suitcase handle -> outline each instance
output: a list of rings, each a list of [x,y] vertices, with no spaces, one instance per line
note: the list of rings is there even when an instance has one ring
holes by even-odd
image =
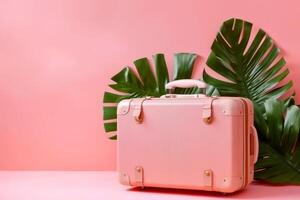
[[[257,133],[256,129],[252,124],[251,127],[251,134],[253,135],[253,139],[254,141],[253,140],[254,155],[254,163],[256,163],[258,159],[259,149],[259,142]]]
[[[201,88],[205,88],[207,87],[206,83],[205,83],[202,81],[191,79],[182,79],[173,81],[170,82],[165,85],[166,89],[172,90],[173,89],[177,87],[180,88],[186,88],[197,87],[201,89]]]

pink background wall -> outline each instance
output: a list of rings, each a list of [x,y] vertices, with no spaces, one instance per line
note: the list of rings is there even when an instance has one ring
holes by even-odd
[[[150,56],[157,52],[165,52],[170,64],[173,53],[183,51],[199,53],[204,61],[207,56],[212,42],[221,22],[228,18],[239,17],[252,21],[256,26],[263,27],[276,41],[283,50],[296,86],[299,84],[300,68],[300,23],[299,1],[295,0],[284,1],[264,0],[253,0],[249,1],[233,0],[220,1],[214,0],[205,1],[195,0],[79,0],[0,0],[0,169],[53,169],[76,170],[106,170],[115,168],[115,142],[107,140],[103,130],[101,118],[102,96],[110,77],[126,65],[130,65],[134,59],[144,56]],[[202,70],[204,62],[198,62]],[[300,93],[300,86],[295,89]]]

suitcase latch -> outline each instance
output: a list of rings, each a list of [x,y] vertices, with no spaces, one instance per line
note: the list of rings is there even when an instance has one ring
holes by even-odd
[[[136,165],[134,174],[135,176],[135,185],[139,187],[144,188],[144,172],[143,167],[139,166],[137,166]]]

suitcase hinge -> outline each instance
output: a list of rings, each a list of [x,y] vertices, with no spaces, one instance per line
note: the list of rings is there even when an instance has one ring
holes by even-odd
[[[135,185],[139,187],[144,188],[144,172],[143,167],[139,166],[136,166],[135,169],[135,174],[134,172],[135,176]]]
[[[205,187],[209,190],[212,190],[213,182],[213,174],[212,170],[205,170],[203,176],[203,183]]]
[[[213,98],[209,98],[207,103],[203,105],[205,106],[202,107],[202,118],[204,122],[209,124],[210,122],[211,124],[212,118],[212,105],[213,101],[217,98],[215,97],[211,97]]]
[[[137,105],[134,106],[133,112],[133,116],[136,122],[138,123],[142,123],[143,119],[143,108],[142,108],[144,100],[145,101],[151,99],[151,97],[146,97],[142,99],[140,99],[138,100]]]

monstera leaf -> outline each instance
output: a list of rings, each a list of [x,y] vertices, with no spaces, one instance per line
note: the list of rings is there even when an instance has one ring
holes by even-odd
[[[126,67],[110,79],[116,83],[109,85],[113,90],[118,91],[118,94],[105,91],[103,100],[104,104],[103,112],[104,126],[105,130],[109,135],[109,139],[117,139],[116,131],[117,129],[116,115],[117,107],[117,103],[124,99],[149,96],[158,97],[167,93],[165,85],[169,80],[169,75],[167,65],[163,54],[157,54],[153,56],[155,70],[155,76],[152,70],[149,62],[147,58],[142,58],[135,61],[134,62],[138,75],[129,67]],[[195,61],[198,55],[189,53],[179,53],[174,55],[174,76],[173,80],[182,79],[187,79],[191,78]],[[195,88],[187,89],[176,90],[177,93],[194,93],[198,92],[196,87]],[[208,95],[217,92],[213,87],[209,87],[207,91]]]
[[[203,73],[203,80],[217,88],[221,95],[230,96],[240,96],[249,98],[254,102],[255,108],[255,125],[259,133],[260,145],[259,159],[256,165],[256,169],[255,178],[261,180],[273,183],[287,184],[285,183],[300,184],[300,145],[297,143],[300,123],[299,118],[299,107],[293,104],[293,96],[289,96],[287,92],[292,86],[292,81],[279,85],[280,82],[285,79],[289,72],[285,67],[285,62],[284,58],[280,56],[280,50],[272,40],[263,30],[259,29],[251,42],[252,23],[238,19],[231,19],[224,22],[219,31],[211,47],[212,51],[207,60],[207,66],[216,73],[218,74],[218,78],[210,75],[205,69]],[[276,100],[284,95],[286,99],[284,101]]]
[[[300,120],[300,110],[298,106],[292,105],[286,107],[282,101],[270,99],[264,103],[263,113],[258,111],[257,116],[260,115],[260,127],[266,127],[262,130],[260,130],[260,137],[261,135],[259,160],[255,167],[256,171],[255,174],[255,178],[273,183],[277,183],[281,184],[285,183],[300,184],[300,146],[298,142],[299,138]]]
[[[207,62],[208,67],[226,79],[225,81],[213,77],[204,70],[203,75],[203,80],[219,89],[220,95],[233,96],[241,96],[249,98],[258,105],[264,103],[265,100],[272,98],[277,99],[288,91],[292,86],[292,82],[290,81],[285,85],[278,87],[278,85],[289,73],[288,69],[283,69],[285,62],[284,58],[280,57],[280,50],[274,43],[270,37],[260,28],[249,46],[250,35],[251,37],[252,23],[238,19],[231,19],[224,22],[220,29],[211,47],[212,52],[209,56]]]

